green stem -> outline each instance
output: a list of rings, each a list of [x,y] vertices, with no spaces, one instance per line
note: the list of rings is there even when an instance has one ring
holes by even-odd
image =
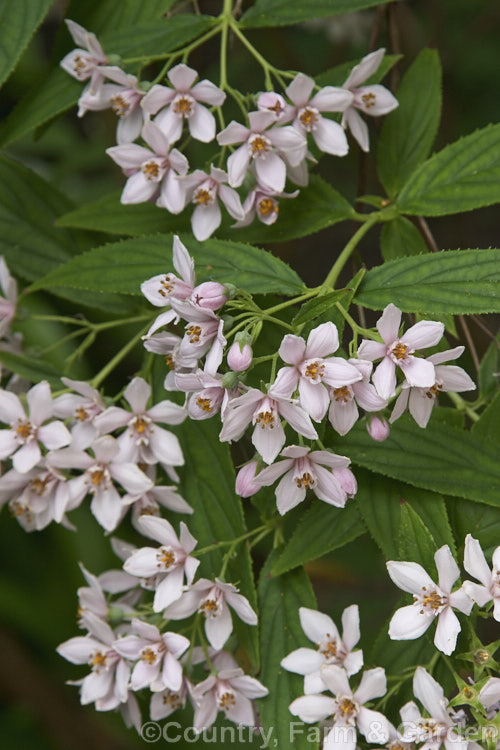
[[[380,341],[380,336],[372,330],[361,327],[342,306],[338,301],[335,305],[339,311],[351,328],[356,335],[360,334],[368,338],[378,341]]]
[[[327,276],[323,284],[324,288],[334,289],[337,280],[344,266],[365,234],[377,223],[382,220],[379,212],[374,212],[357,230],[346,245],[335,262]]]
[[[457,409],[464,412],[469,416],[472,421],[476,422],[481,418],[467,403],[458,393],[451,392],[447,392],[447,395],[450,399],[455,405]]]
[[[268,525],[262,525],[250,531],[233,540],[227,540],[218,542],[198,550],[194,550],[191,554],[193,556],[199,556],[208,552],[219,549],[223,546],[233,546],[258,533],[268,528]]]
[[[292,305],[297,304],[310,298],[318,295],[322,287],[317,287],[319,288],[312,289],[305,293],[301,295],[269,308],[265,309],[263,312],[267,314],[272,314]]]
[[[76,330],[58,340],[54,343],[42,351],[42,355],[44,355],[73,339],[79,336],[85,335],[86,333],[85,329],[80,328]]]
[[[273,86],[270,72],[276,72],[276,69],[271,65],[268,62],[248,40],[239,28],[237,21],[231,17],[229,25],[234,33],[251,54],[259,63],[264,70],[265,82],[267,90],[272,90]]]
[[[98,388],[101,384],[115,368],[136,345],[142,338],[142,337],[149,327],[149,325],[144,328],[123,347],[102,369],[90,382],[90,385],[95,388]]]

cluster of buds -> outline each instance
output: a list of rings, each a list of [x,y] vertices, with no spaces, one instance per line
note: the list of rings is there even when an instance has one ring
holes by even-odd
[[[67,19],[67,26],[78,48],[69,53],[61,62],[62,68],[79,81],[89,81],[79,100],[79,117],[89,110],[111,109],[118,115],[117,146],[107,149],[109,156],[121,167],[128,178],[120,200],[125,204],[153,201],[173,214],[181,213],[189,202],[195,205],[191,220],[193,233],[198,240],[206,240],[219,226],[222,219],[219,201],[240,228],[249,224],[257,217],[263,224],[272,225],[279,216],[279,199],[296,197],[299,191],[285,193],[286,180],[300,187],[308,184],[308,163],[316,161],[308,149],[309,134],[319,151],[339,157],[346,155],[349,149],[345,131],[348,127],[363,150],[369,150],[368,127],[358,112],[373,116],[382,116],[399,105],[391,92],[381,85],[361,85],[378,70],[385,53],[384,48],[369,54],[353,69],[342,87],[326,86],[319,89],[312,78],[299,73],[282,94],[268,91],[256,97],[257,110],[247,114],[248,125],[232,122],[216,135],[216,120],[209,108],[220,108],[226,99],[226,93],[208,80],[197,81],[198,72],[181,62],[166,73],[169,85],[144,83],[110,62],[96,37],[74,22]],[[239,145],[227,158],[227,172],[211,164],[209,172],[197,169],[190,173],[187,159],[174,145],[181,139],[185,124],[192,139],[208,144],[215,139],[222,148],[220,166],[226,149]],[[243,201],[236,189],[244,185],[251,185]],[[342,124],[325,115],[342,113]],[[140,136],[145,145],[134,143]]]

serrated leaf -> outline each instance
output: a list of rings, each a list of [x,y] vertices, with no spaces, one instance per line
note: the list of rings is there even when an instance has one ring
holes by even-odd
[[[286,671],[280,664],[281,660],[292,651],[302,646],[311,646],[301,628],[298,611],[301,606],[316,609],[315,597],[309,579],[302,568],[276,578],[271,577],[270,570],[274,565],[276,557],[274,552],[267,561],[261,573],[258,588],[260,619],[262,668],[258,679],[269,689],[269,695],[257,701],[260,718],[266,731],[272,731],[272,740],[277,748],[289,748],[291,740],[291,723],[294,719],[287,708],[293,700],[303,694],[303,679],[298,675]],[[305,732],[297,733],[293,739],[293,748],[300,750],[316,750],[317,742],[309,742],[306,735],[308,727],[304,727]]]
[[[377,161],[379,177],[389,196],[393,197],[405,183],[416,167],[428,157],[439,125],[441,106],[441,67],[438,54],[435,50],[423,49],[406,73],[396,94],[399,106],[385,117],[378,144]]]
[[[125,29],[107,32],[102,35],[101,43],[106,53],[118,54],[125,58],[143,56],[149,58],[165,56],[165,53],[181,46],[209,30],[216,22],[215,16],[188,14],[179,14],[167,19],[159,19],[153,23],[133,25]]]
[[[33,285],[33,289],[67,286],[101,292],[121,292],[125,294],[141,294],[140,287],[141,282],[157,274],[172,270],[172,235],[156,235],[127,240],[102,246],[80,255],[55,270]],[[254,246],[229,241],[211,240],[200,243],[191,236],[180,237],[195,260],[198,281],[214,279],[222,283],[231,283],[251,293],[277,293],[295,295],[304,291],[304,287],[299,277],[288,265],[268,252]]]
[[[382,4],[381,0],[308,0],[307,4],[300,0],[258,0],[243,16],[240,23],[243,27],[249,28],[290,25],[300,23],[315,18],[327,17],[344,13],[348,13]]]
[[[435,216],[458,213],[494,204],[500,201],[500,124],[485,127],[447,146],[421,165],[410,177],[397,198],[396,205],[401,213],[428,216]]]
[[[424,568],[433,578],[435,568],[434,559],[434,555],[436,548],[432,535],[420,517],[409,504],[403,503],[401,509],[400,541],[399,548],[399,559],[416,562],[424,567]]]
[[[381,250],[382,256],[385,261],[389,261],[408,256],[425,254],[429,252],[428,248],[423,237],[415,225],[405,217],[400,216],[389,222],[384,223],[381,234]]]
[[[327,70],[315,77],[316,84],[322,87],[327,85],[338,86],[342,86],[354,66],[358,64],[362,58],[357,59],[343,63]],[[366,84],[370,84],[379,83],[403,56],[399,54],[385,55],[374,75],[367,79]]]
[[[243,237],[248,242],[267,243],[283,241],[308,235],[352,217],[355,211],[343,197],[319,176],[312,175],[308,187],[302,188],[296,199],[280,200],[279,216],[274,225],[267,226],[256,220],[252,225],[241,229],[231,229],[232,219],[226,220],[216,232],[217,238],[238,240]],[[85,205],[61,217],[57,225],[89,229],[133,236],[158,232],[190,232],[190,219],[188,211],[178,216],[173,216],[163,209],[147,203],[138,205],[121,205],[120,200],[120,193],[113,193],[94,202]]]
[[[489,554],[497,547],[500,536],[500,514],[497,509],[480,503],[476,503],[465,500],[457,500],[450,504],[450,518],[460,551],[463,550],[466,535],[470,533],[474,538],[478,539],[484,551]]]
[[[345,508],[336,508],[320,501],[315,500],[312,506],[304,514],[295,531],[281,554],[272,567],[272,575],[280,575],[309,561],[320,557],[332,551],[345,545],[365,532],[357,506],[354,502],[349,500]]]
[[[4,82],[15,67],[34,33],[47,13],[54,0],[16,0],[12,2],[6,1],[0,7],[0,86]]]
[[[483,412],[477,422],[475,422],[472,428],[472,434],[493,443],[500,444],[500,392],[497,392],[491,402]]]
[[[355,297],[355,302],[371,309],[381,310],[391,302],[405,312],[447,314],[467,314],[493,312],[500,312],[500,251],[495,249],[469,250],[444,251],[394,260],[372,269],[367,272]]]
[[[481,396],[488,396],[497,391],[500,383],[499,379],[500,371],[500,342],[498,338],[490,344],[481,362],[478,377],[478,383]]]
[[[332,310],[336,303],[352,290],[347,289],[341,289],[313,299],[303,304],[300,310],[291,322],[294,327],[308,322],[314,320],[324,313]]]
[[[358,490],[355,499],[368,531],[387,559],[398,559],[398,541],[400,522],[400,501],[397,484],[393,481],[362,470],[356,470],[356,476],[358,483]]]
[[[54,390],[59,390],[64,387],[60,379],[61,374],[49,363],[44,361],[39,358],[35,359],[29,357],[8,352],[0,349],[0,362],[3,367],[33,383],[37,383],[46,379]]]
[[[195,423],[188,418],[178,430],[187,469],[182,472],[181,490],[184,498],[191,504],[195,511],[188,521],[189,529],[198,541],[198,549],[222,541],[232,540],[246,533],[241,500],[234,492],[234,470],[227,444],[222,444],[218,439],[219,426],[214,419]],[[246,545],[242,542],[237,549],[237,558],[229,562],[228,577],[250,601],[252,607],[256,608],[256,596],[250,554]],[[254,667],[258,667],[259,661],[258,628],[243,623],[234,614],[233,626]],[[217,550],[201,556],[200,574],[212,579],[219,575],[226,546],[221,552]]]
[[[400,484],[398,488],[400,497],[417,513],[429,531],[437,548],[447,544],[450,548],[452,552],[456,554],[455,541],[452,532],[448,516],[444,499],[441,495],[425,490],[407,485]]]
[[[375,443],[369,436],[363,424],[359,423],[343,439],[343,450],[354,463],[375,472],[424,489],[429,489],[442,494],[465,498],[500,507],[500,470],[494,446],[466,431],[443,424],[430,422],[425,430],[418,427],[409,416],[405,415],[392,425],[389,437],[383,443]]]

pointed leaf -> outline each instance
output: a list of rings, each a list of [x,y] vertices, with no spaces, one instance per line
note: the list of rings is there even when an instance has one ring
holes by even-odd
[[[303,22],[315,18],[319,18],[348,13],[382,4],[380,0],[309,0],[306,4],[300,0],[259,0],[245,13],[241,20],[241,25],[248,28],[289,25]]]
[[[5,2],[0,9],[0,86],[4,82],[16,65],[28,44],[32,36],[49,10],[53,0],[17,0],[13,2]]]
[[[421,234],[415,225],[405,217],[399,216],[392,221],[385,223],[382,228],[381,237],[381,248],[382,256],[385,261],[389,261],[408,256],[425,254],[429,252],[428,248]]]

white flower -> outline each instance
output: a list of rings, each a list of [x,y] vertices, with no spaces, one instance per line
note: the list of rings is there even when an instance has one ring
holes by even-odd
[[[434,365],[428,360],[414,356],[415,350],[430,347],[436,345],[442,337],[444,332],[444,324],[439,322],[423,320],[410,327],[405,333],[399,336],[399,330],[401,322],[401,311],[391,303],[384,310],[376,325],[384,344],[371,340],[363,340],[358,350],[358,358],[372,361],[382,358],[382,362],[377,367],[372,377],[373,382],[379,394],[383,399],[387,399],[394,395],[396,384],[396,366],[400,367],[404,374],[409,385],[425,388],[431,387],[435,382],[435,372]]]
[[[332,619],[327,615],[317,611],[303,607],[299,607],[299,615],[302,628],[306,636],[316,645],[317,649],[301,648],[295,650],[282,659],[281,666],[285,669],[305,676],[304,685],[305,694],[319,693],[327,688],[322,679],[322,666],[329,664],[335,664],[344,668],[349,676],[358,672],[363,664],[363,652],[359,650],[353,651],[354,646],[358,643],[360,637],[359,618],[359,610],[357,605],[352,605],[344,610],[342,617],[343,634],[341,638],[337,628]]]
[[[337,122],[321,116],[321,112],[342,112],[352,104],[354,98],[352,93],[344,89],[331,86],[324,87],[312,96],[315,84],[313,79],[303,74],[299,73],[286,89],[286,93],[295,106],[292,113],[294,127],[300,132],[311,133],[319,149],[324,152],[338,156],[345,156],[348,151],[348,145],[344,130]]]
[[[185,706],[187,694],[191,687],[191,683],[184,676],[181,686],[178,690],[174,691],[167,689],[160,692],[153,693],[150,703],[150,717],[152,721],[157,721],[168,717],[176,710]]]
[[[176,234],[173,240],[173,266],[181,278],[171,273],[157,275],[141,283],[141,291],[151,304],[157,307],[170,307],[171,299],[185,300],[189,298],[195,285],[194,261]]]
[[[410,413],[420,427],[425,428],[430,418],[433,408],[437,402],[437,397],[440,392],[461,392],[475,390],[476,386],[468,374],[461,367],[446,365],[441,364],[457,358],[464,352],[464,347],[460,346],[453,349],[439,352],[428,357],[427,360],[434,365],[435,373],[435,383],[429,388],[412,387],[405,381],[402,385],[402,391],[396,401],[390,419],[391,424],[397,420],[408,407]]]
[[[20,473],[14,469],[6,472],[0,479],[0,505],[8,500],[10,512],[27,532],[42,530],[53,521],[63,524],[67,528],[72,528],[65,516],[65,511],[69,509],[69,492],[66,478],[56,470],[44,459],[39,466],[24,473]]]
[[[71,435],[63,423],[59,421],[53,421],[48,424],[43,424],[52,417],[54,408],[50,388],[48,381],[43,381],[32,387],[27,393],[26,397],[29,409],[29,417],[27,416],[18,396],[10,391],[0,390],[0,421],[10,424],[10,429],[0,431],[0,461],[13,455],[13,465],[17,472],[24,473],[30,471],[41,459],[42,455],[39,441],[49,450],[54,450],[68,445],[71,441]]]
[[[147,121],[142,130],[142,137],[150,148],[131,143],[108,148],[106,152],[125,172],[128,178],[120,199],[122,204],[134,204],[154,200],[158,206],[166,208],[172,214],[179,214],[185,206],[184,190],[178,177],[186,175],[188,168],[187,159],[176,149],[170,150],[170,145],[165,135],[154,123]]]
[[[126,560],[123,567],[126,572],[143,579],[153,579],[148,583],[155,588],[155,594],[153,606],[155,612],[160,612],[181,596],[183,589],[183,582],[185,577],[188,585],[192,583],[199,561],[189,554],[197,544],[184,523],[180,523],[180,538],[178,538],[172,526],[167,520],[151,516],[142,516],[138,521],[143,534],[159,542],[162,546],[158,548],[144,547],[133,552]]]
[[[463,587],[466,592],[480,607],[493,599],[493,618],[500,623],[500,546],[494,550],[492,558],[492,571],[488,566],[479,541],[468,534],[465,541],[464,562],[464,569],[478,580],[480,584],[469,581],[464,582]]]
[[[344,470],[351,464],[349,459],[324,450],[312,451],[308,447],[291,445],[285,448],[281,453],[285,460],[273,464],[264,469],[255,477],[254,482],[261,486],[268,486],[274,483],[278,478],[282,477],[276,489],[277,508],[282,515],[297,505],[305,499],[307,490],[311,489],[319,499],[338,507],[344,507],[347,499],[347,495],[341,483],[333,474],[332,469]]]
[[[203,80],[193,85],[198,75],[195,70],[181,63],[170,70],[167,76],[174,89],[157,84],[152,87],[142,101],[142,106],[147,115],[153,115],[159,112],[155,119],[155,124],[163,131],[170,142],[175,142],[181,137],[184,119],[186,118],[190,134],[195,139],[206,143],[212,141],[215,136],[216,125],[214,116],[201,102],[216,106],[222,105],[226,97],[224,92],[208,80]]]
[[[163,616],[167,619],[183,619],[198,611],[205,615],[205,633],[210,644],[217,650],[221,649],[231,634],[233,627],[229,605],[244,622],[250,625],[257,625],[257,616],[246,598],[238,593],[238,589],[231,584],[225,583],[216,578],[214,582],[204,578],[197,581],[176,601],[165,609]]]
[[[500,677],[490,677],[481,690],[478,697],[482,705],[488,710],[500,703]]]
[[[369,140],[368,127],[356,110],[359,110],[365,114],[373,116],[380,116],[388,113],[398,106],[398,102],[388,89],[380,85],[360,86],[363,82],[373,75],[378,68],[385,54],[385,49],[381,48],[363,58],[359,64],[354,67],[344,84],[343,88],[349,90],[353,95],[352,105],[345,110],[342,121],[343,127],[348,127],[364,152],[369,152]]]
[[[439,585],[435,584],[422,566],[414,562],[405,562],[389,561],[387,565],[388,573],[395,584],[403,590],[413,594],[414,604],[398,609],[392,618],[389,627],[389,638],[396,640],[411,640],[419,637],[428,629],[435,618],[438,620],[434,640],[436,648],[448,655],[454,651],[458,634],[461,628],[460,623],[452,608],[457,609],[467,615],[471,612],[473,603],[462,586],[452,594],[451,590],[455,582],[459,578],[460,572],[448,545],[443,545],[434,555],[439,578]]]
[[[454,722],[448,708],[448,702],[444,697],[443,689],[423,667],[418,667],[415,672],[413,680],[413,691],[428,713],[430,717],[422,717],[416,704],[412,700],[401,708],[400,713],[404,730],[401,738],[406,741],[415,741],[423,744],[419,750],[437,750],[444,743],[446,750],[467,750],[468,741],[462,738],[453,730]]]
[[[74,41],[79,46],[64,57],[60,64],[63,69],[73,77],[80,81],[91,80],[88,86],[85,90],[97,94],[104,78],[100,68],[107,63],[106,55],[96,36],[72,20],[64,19],[67,27]]]
[[[266,696],[269,690],[254,678],[244,674],[230,654],[223,652],[214,657],[212,661],[217,673],[211,675],[192,689],[192,697],[196,704],[193,722],[193,728],[198,733],[215,723],[218,711],[223,711],[226,717],[239,725],[250,726],[255,726],[255,716],[252,703],[253,699]]]
[[[197,240],[203,241],[209,238],[220,225],[222,218],[219,201],[223,203],[229,214],[235,219],[241,221],[245,215],[240,198],[236,191],[227,185],[227,173],[211,165],[210,176],[201,170],[197,170],[183,178],[183,182],[187,201],[191,200],[196,207],[193,212],[191,219],[192,231]]]
[[[387,406],[387,401],[379,396],[375,388],[369,381],[373,366],[370,361],[357,359],[349,359],[348,363],[354,366],[362,375],[362,380],[335,388],[329,388],[330,397],[329,420],[332,426],[340,435],[344,435],[352,428],[359,416],[358,405],[368,412],[379,411]]]
[[[72,446],[84,449],[89,446],[97,436],[97,431],[94,425],[94,418],[103,411],[106,407],[100,393],[85,381],[77,381],[62,377],[62,383],[76,392],[63,394],[54,399],[54,416],[65,419],[71,418],[77,423],[71,428]]]
[[[326,665],[321,668],[321,677],[326,687],[336,698],[332,698],[322,694],[310,694],[298,698],[290,704],[289,711],[307,723],[314,723],[329,717],[333,717],[333,727],[326,737],[323,747],[329,750],[356,750],[356,729],[360,731],[370,743],[385,744],[389,737],[389,729],[387,719],[381,713],[365,708],[365,703],[386,693],[386,678],[384,669],[376,668],[364,672],[359,685],[354,694],[350,687],[346,671],[337,665]],[[337,732],[340,727],[345,728],[342,733]]]
[[[113,646],[122,657],[131,660],[137,660],[131,675],[131,688],[135,691],[148,687],[154,692],[158,692],[168,689],[174,692],[181,688],[183,679],[182,667],[178,659],[190,645],[189,639],[174,632],[160,632],[157,627],[136,618],[132,620],[132,627],[135,633],[114,641]]]
[[[273,191],[257,183],[256,187],[249,192],[243,204],[244,218],[233,225],[237,229],[251,224],[256,216],[263,223],[268,226],[274,224],[278,218],[279,212],[279,205],[278,198],[283,198],[287,199],[297,197],[299,190],[292,193],[279,192]]]
[[[277,123],[278,122],[287,123],[293,118],[293,107],[290,106],[281,95],[274,92],[262,92],[257,99],[257,110],[272,113]]]

